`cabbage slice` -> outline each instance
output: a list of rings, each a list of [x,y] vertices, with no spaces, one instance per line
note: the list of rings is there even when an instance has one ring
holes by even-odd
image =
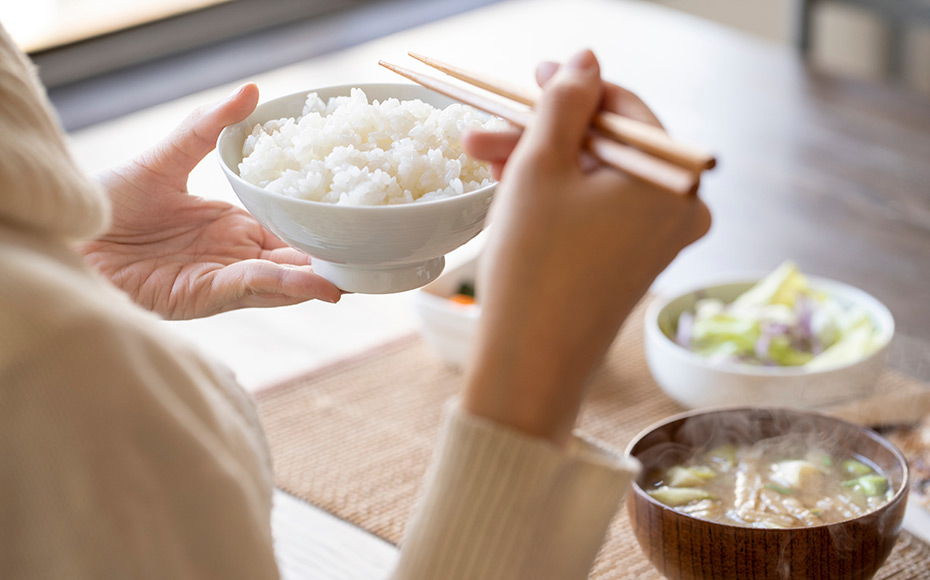
[[[785,261],[772,272],[741,295],[731,304],[737,310],[756,308],[768,305],[778,304],[793,307],[798,293],[808,290],[807,280],[793,261]]]

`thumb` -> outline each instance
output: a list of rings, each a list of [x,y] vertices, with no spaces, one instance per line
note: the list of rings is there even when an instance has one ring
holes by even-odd
[[[578,155],[593,117],[600,103],[601,97],[601,86],[599,66],[596,58],[590,50],[584,50],[571,58],[552,78],[546,85],[537,112],[536,120],[528,130],[529,137],[527,141],[537,147],[547,150],[558,159],[577,164]]]
[[[220,133],[226,126],[244,120],[254,109],[258,100],[258,88],[252,83],[246,83],[219,103],[198,108],[188,115],[181,124],[146,156],[146,160],[152,169],[169,177],[174,176],[185,181],[191,171],[215,146]]]

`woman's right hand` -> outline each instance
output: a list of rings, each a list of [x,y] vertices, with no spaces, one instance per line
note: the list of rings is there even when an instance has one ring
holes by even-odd
[[[681,250],[705,234],[710,224],[710,213],[698,197],[671,194],[633,180],[615,170],[595,163],[582,149],[590,121],[603,102],[605,108],[657,124],[654,115],[633,94],[602,82],[595,56],[584,50],[556,71],[551,64],[540,68],[544,89],[535,121],[521,136],[511,133],[495,134],[479,133],[468,136],[465,145],[471,155],[489,161],[501,177],[492,217],[492,226],[476,280],[483,310],[477,342],[467,377],[462,406],[468,411],[514,429],[561,444],[569,439],[590,377],[634,305]]]

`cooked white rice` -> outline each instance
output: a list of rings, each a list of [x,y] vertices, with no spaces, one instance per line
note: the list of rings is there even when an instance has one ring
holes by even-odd
[[[460,134],[469,129],[499,130],[505,123],[464,105],[454,104],[441,110],[419,100],[405,101],[390,99],[370,103],[362,89],[352,89],[350,96],[331,98],[325,103],[314,93],[309,94],[300,117],[276,119],[256,126],[243,144],[243,160],[239,166],[240,176],[247,181],[275,193],[298,198],[344,205],[379,205],[404,203],[448,197],[475,190],[491,183],[488,166],[467,156],[460,145]]]

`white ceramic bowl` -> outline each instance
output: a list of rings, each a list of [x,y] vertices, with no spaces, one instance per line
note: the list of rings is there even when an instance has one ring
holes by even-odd
[[[269,192],[243,180],[238,171],[244,140],[256,124],[283,117],[300,115],[308,90],[262,103],[245,121],[226,128],[220,135],[217,147],[222,168],[237,195],[249,212],[264,226],[288,244],[310,255],[316,272],[344,291],[366,293],[392,293],[417,288],[436,278],[444,268],[444,255],[468,241],[482,230],[495,187],[491,186],[450,198],[401,205],[350,207],[297,199]],[[370,100],[382,100],[393,97],[403,100],[419,99],[437,107],[445,107],[455,101],[417,85],[403,84],[361,84],[314,89],[322,99],[348,94],[352,87],[362,88]]]
[[[886,352],[894,332],[894,320],[888,309],[879,301],[867,293],[847,284],[823,278],[807,276],[811,287],[828,293],[844,305],[857,304],[868,312],[877,329],[881,346],[869,356],[842,366],[813,370],[802,367],[765,367],[729,362],[713,362],[680,346],[671,338],[679,316],[684,310],[693,309],[699,290],[704,297],[716,298],[729,302],[751,287],[759,278],[729,280],[701,286],[668,298],[656,298],[647,308],[645,320],[645,349],[649,369],[660,387],[679,403],[691,408],[725,405],[781,406],[799,408],[815,408],[867,396],[873,392],[878,378],[885,366]]]
[[[444,273],[436,280],[417,291],[415,295],[414,306],[420,322],[420,331],[427,343],[447,362],[460,368],[465,366],[471,352],[480,314],[480,305],[463,305],[452,302],[448,298],[457,293],[463,282],[474,283],[477,259],[473,259]]]

